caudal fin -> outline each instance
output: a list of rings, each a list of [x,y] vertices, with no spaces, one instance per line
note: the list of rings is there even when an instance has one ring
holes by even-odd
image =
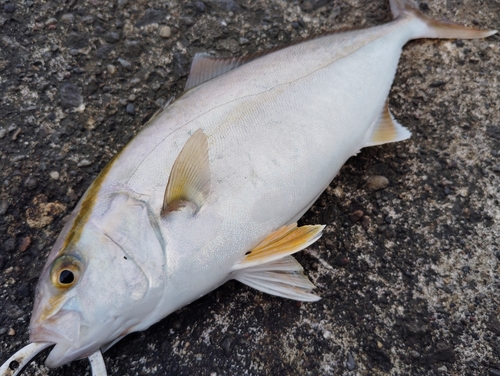
[[[389,0],[390,4],[391,10],[395,18],[404,17],[411,17],[420,21],[418,27],[415,28],[415,32],[412,39],[423,38],[464,39],[470,39],[485,38],[494,34],[497,33],[497,30],[480,30],[475,28],[471,28],[449,21],[432,19],[423,14],[412,0]]]

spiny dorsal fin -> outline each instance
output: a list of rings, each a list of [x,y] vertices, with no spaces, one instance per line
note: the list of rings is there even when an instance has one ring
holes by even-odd
[[[387,101],[376,123],[372,128],[373,130],[370,138],[365,146],[365,147],[379,145],[387,143],[401,141],[406,139],[411,136],[411,132],[396,121],[390,112],[388,106],[388,101]]]
[[[303,273],[303,267],[291,256],[286,256],[282,258],[265,264],[259,265],[236,271],[232,277],[240,282],[258,290],[269,294],[291,299],[302,301],[316,301],[321,298],[309,292],[315,287]]]
[[[198,129],[187,141],[174,163],[171,171],[165,192],[163,206],[161,214],[164,215],[169,212],[177,210],[189,203],[194,204],[197,212],[206,200],[210,187],[210,171],[208,159],[208,141],[206,136],[201,129]]]
[[[232,270],[236,270],[248,268],[254,266],[271,262],[292,254],[301,250],[312,244],[321,237],[323,228],[326,226],[320,225],[313,225],[297,227],[297,223],[293,223],[282,227],[267,237],[253,249],[247,253],[243,260],[234,265]]]

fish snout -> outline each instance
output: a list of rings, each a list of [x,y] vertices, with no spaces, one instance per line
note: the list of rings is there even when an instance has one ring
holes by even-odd
[[[30,340],[33,342],[51,342],[55,343],[66,342],[73,345],[77,344],[80,338],[81,318],[80,313],[70,310],[60,310],[59,312],[47,319],[31,323],[30,332]]]

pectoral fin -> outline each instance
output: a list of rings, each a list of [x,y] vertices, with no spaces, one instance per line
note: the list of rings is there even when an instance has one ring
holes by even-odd
[[[162,211],[162,215],[179,209],[189,204],[196,206],[195,211],[198,211],[204,204],[208,195],[210,187],[210,171],[208,157],[208,141],[206,136],[201,129],[198,129],[188,140],[179,154],[173,165],[165,191]]]
[[[263,292],[273,295],[300,301],[316,301],[321,298],[309,292],[316,287],[307,279],[303,272],[303,267],[291,256],[285,256],[285,257],[262,265],[258,265],[237,271],[233,278],[244,284]]]
[[[390,112],[388,107],[388,103],[387,101],[379,117],[371,128],[371,135],[364,147],[379,145],[387,143],[401,141],[407,139],[411,136],[411,132],[396,121]]]

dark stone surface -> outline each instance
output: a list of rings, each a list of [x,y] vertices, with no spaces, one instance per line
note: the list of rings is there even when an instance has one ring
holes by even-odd
[[[497,374],[499,369],[500,250],[500,177],[498,173],[500,142],[500,37],[483,40],[444,41],[422,40],[411,42],[404,49],[390,98],[391,112],[414,133],[409,141],[365,149],[348,161],[336,179],[304,217],[301,224],[327,224],[323,238],[296,256],[324,299],[316,303],[299,303],[268,296],[232,281],[163,320],[146,331],[129,335],[104,355],[109,375],[378,375]],[[0,19],[0,255],[0,362],[26,344],[34,287],[47,255],[65,220],[93,179],[111,158],[169,98],[181,95],[192,58],[196,52],[251,53],[335,28],[376,26],[391,19],[388,3],[382,0],[302,1],[287,2],[270,0],[144,1],[79,0],[63,2],[16,2],[13,14],[5,1]],[[423,7],[425,14],[483,28],[500,26],[500,3],[465,0],[436,4],[429,2]],[[84,375],[90,369],[85,359],[49,372],[53,375]],[[25,375],[48,373],[42,364],[46,352],[29,365]],[[366,185],[372,176],[383,176],[391,183],[378,191]],[[161,25],[172,29],[169,38],[159,35]],[[357,222],[350,219],[355,211],[365,213]],[[130,116],[127,106],[133,101],[135,116]]]
[[[81,90],[76,86],[69,83],[65,83],[60,86],[59,90],[60,102],[61,107],[66,109],[75,107],[79,107],[83,102],[83,98],[81,94]]]

